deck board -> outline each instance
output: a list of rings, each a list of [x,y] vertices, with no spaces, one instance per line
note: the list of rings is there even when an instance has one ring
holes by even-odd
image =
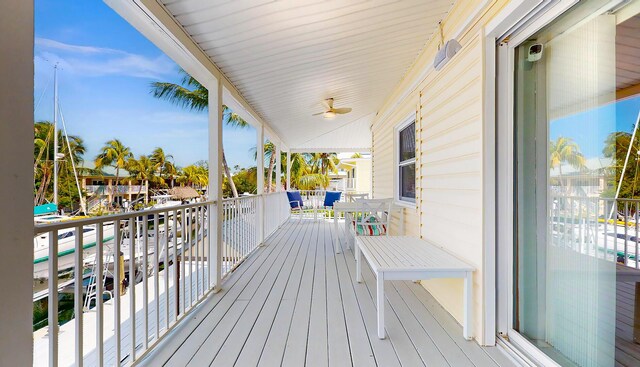
[[[636,366],[640,366],[640,344],[633,343],[633,323],[634,305],[637,300],[635,298],[635,283],[631,282],[617,282],[616,309],[616,340],[615,344],[616,350],[615,355],[616,365],[628,367]]]
[[[220,293],[209,296],[189,317],[184,324],[173,330],[157,349],[140,361],[139,365],[248,366],[465,366],[512,366],[511,360],[496,348],[484,348],[472,341],[463,340],[461,327],[435,300],[424,288],[411,282],[387,282],[386,302],[387,340],[377,339],[375,301],[376,291],[374,275],[367,266],[363,266],[363,283],[355,282],[355,264],[352,249],[336,254],[332,235],[333,227],[329,221],[291,220],[276,232],[229,277]]]

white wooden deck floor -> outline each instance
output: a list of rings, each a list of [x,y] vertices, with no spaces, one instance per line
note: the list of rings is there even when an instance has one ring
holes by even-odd
[[[365,366],[513,366],[512,362],[498,349],[480,347],[475,342],[463,340],[461,326],[419,285],[409,282],[389,282],[387,288],[387,340],[379,340],[376,335],[375,296],[375,282],[371,271],[364,266],[364,284],[355,282],[355,262],[351,251],[336,255],[331,234],[333,227],[329,222],[290,220],[277,231],[228,278],[221,291],[199,305],[183,324],[168,334],[153,352],[140,361],[141,365],[158,366]]]
[[[617,282],[616,319],[616,343],[615,361],[617,367],[627,367],[640,366],[640,345],[633,342],[634,305],[637,301],[635,298],[635,283],[631,282]]]

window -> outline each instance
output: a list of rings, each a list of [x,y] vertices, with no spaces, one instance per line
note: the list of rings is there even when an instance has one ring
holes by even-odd
[[[398,129],[397,146],[397,150],[398,158],[397,162],[398,166],[398,183],[397,187],[398,191],[398,198],[400,201],[415,202],[415,121],[412,120],[410,123]]]

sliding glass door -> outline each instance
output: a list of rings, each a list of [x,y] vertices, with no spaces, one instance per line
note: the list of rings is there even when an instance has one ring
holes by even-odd
[[[640,1],[589,1],[582,1],[516,46],[513,54],[514,196],[513,295],[512,328],[549,358],[564,366],[612,366],[640,362],[640,345],[633,342],[634,315],[621,314],[620,310],[635,311],[635,293],[630,291],[620,295],[622,284],[640,282],[638,266],[638,212],[640,208],[640,134],[636,135],[640,106]],[[640,318],[636,327],[640,337]]]

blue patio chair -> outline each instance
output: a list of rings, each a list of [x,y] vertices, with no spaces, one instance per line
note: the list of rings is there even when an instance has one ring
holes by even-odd
[[[302,219],[302,216],[305,210],[316,210],[311,206],[305,206],[300,191],[287,191],[287,195],[291,210],[292,213],[299,213],[300,219]]]
[[[323,204],[323,209],[328,210],[333,210],[334,203],[339,201],[341,198],[342,192],[338,191],[326,191],[325,196]]]

